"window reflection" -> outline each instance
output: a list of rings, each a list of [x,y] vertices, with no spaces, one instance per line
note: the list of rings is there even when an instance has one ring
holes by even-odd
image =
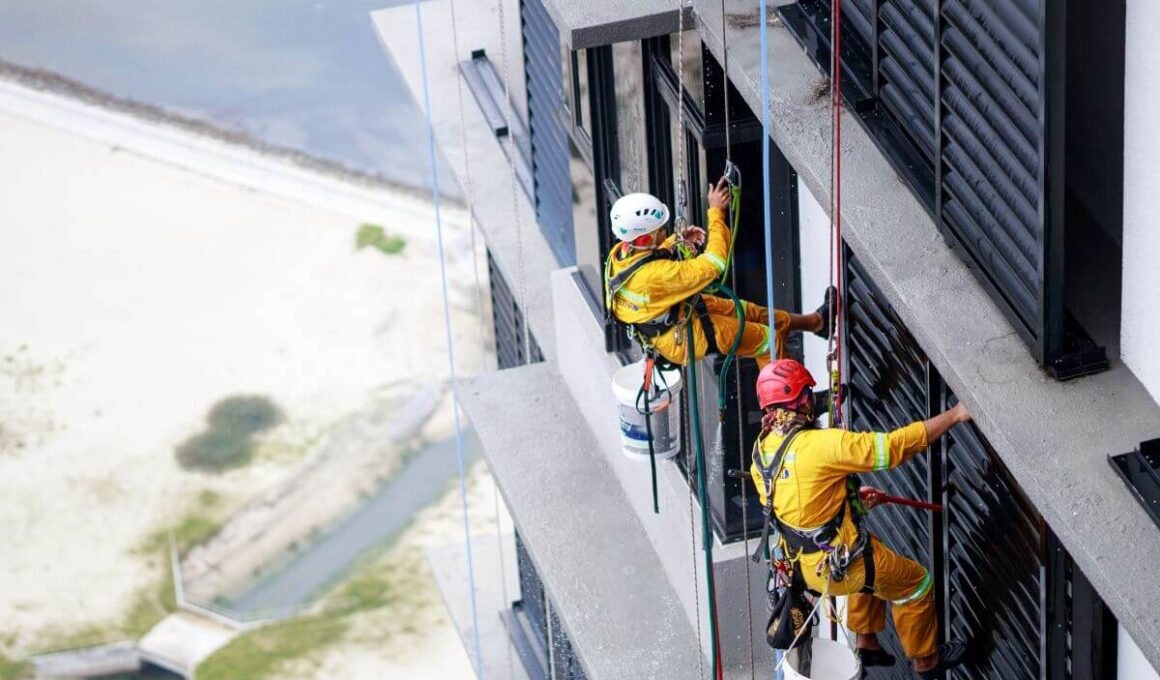
[[[646,140],[644,99],[645,93],[641,43],[637,42],[625,42],[612,45],[614,67],[620,170],[620,188],[625,193],[648,191],[648,153]]]
[[[597,214],[596,188],[593,173],[581,156],[574,143],[569,143],[569,162],[571,177],[573,219],[575,234],[577,268],[590,290],[598,299],[602,299],[603,291],[602,275],[603,261],[600,243],[600,221]]]
[[[696,31],[689,30],[684,32],[683,59],[683,78],[685,90],[692,98],[699,109],[704,110],[704,95],[702,49],[700,38]],[[681,77],[682,62],[679,58],[679,40],[680,34],[675,33],[670,36],[671,62],[675,72]]]

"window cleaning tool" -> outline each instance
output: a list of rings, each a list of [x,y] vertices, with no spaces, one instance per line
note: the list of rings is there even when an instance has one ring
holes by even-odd
[[[870,503],[874,505],[893,504],[935,512],[943,512],[943,505],[905,498],[888,494],[878,489],[868,488],[864,488],[859,491],[859,496],[863,503]]]
[[[862,502],[877,505],[893,504],[935,512],[942,512],[945,507],[941,504],[931,503],[888,494],[878,489],[860,489],[859,496]],[[727,471],[728,476],[742,480],[751,479],[750,473],[745,470],[731,469]]]

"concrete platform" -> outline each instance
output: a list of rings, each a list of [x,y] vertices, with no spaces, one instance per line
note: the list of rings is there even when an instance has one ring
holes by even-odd
[[[168,616],[143,637],[138,646],[141,659],[186,677],[192,678],[199,664],[239,634],[239,629],[226,626],[195,615],[180,612]]]
[[[565,41],[575,49],[598,46],[628,40],[635,40],[678,32],[680,25],[679,0],[636,0],[630,3],[601,0],[544,0],[544,4]],[[685,26],[691,31],[691,5],[686,5]]]
[[[484,454],[502,494],[567,633],[591,680],[634,678],[695,679],[700,665],[698,640],[635,515],[562,380],[545,363],[486,375],[463,383],[461,392],[463,405],[484,445]]]

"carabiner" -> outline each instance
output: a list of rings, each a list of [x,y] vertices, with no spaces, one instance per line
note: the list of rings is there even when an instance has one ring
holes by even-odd
[[[732,188],[740,188],[742,183],[741,173],[739,167],[730,160],[726,160],[723,176],[724,176],[728,185]]]

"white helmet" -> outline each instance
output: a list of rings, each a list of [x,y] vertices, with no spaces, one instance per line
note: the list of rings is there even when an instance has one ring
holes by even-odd
[[[668,223],[670,215],[667,206],[653,195],[645,193],[631,193],[623,196],[616,201],[610,210],[612,230],[614,234],[620,241],[631,242],[643,235],[649,234],[663,227]]]

